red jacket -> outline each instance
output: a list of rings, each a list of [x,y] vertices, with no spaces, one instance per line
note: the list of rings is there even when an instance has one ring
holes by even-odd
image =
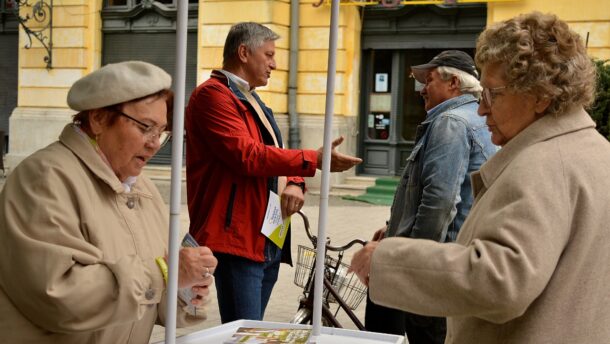
[[[312,150],[281,149],[263,142],[263,134],[257,124],[260,120],[252,107],[235,85],[220,72],[214,71],[211,78],[196,88],[190,98],[185,115],[187,195],[190,220],[190,232],[200,244],[205,245],[214,251],[236,255],[260,262],[264,261],[265,236],[260,232],[268,200],[269,190],[269,177],[282,176],[313,176],[316,170],[317,152]],[[281,137],[271,111],[256,97],[271,123],[279,141]],[[289,182],[303,182],[302,177],[288,177]]]

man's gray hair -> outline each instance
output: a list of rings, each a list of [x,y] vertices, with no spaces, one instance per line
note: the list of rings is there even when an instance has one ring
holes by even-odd
[[[472,94],[475,98],[480,99],[482,88],[479,82],[475,77],[468,73],[463,71],[456,68],[444,66],[440,66],[436,68],[442,80],[449,80],[453,75],[459,80],[460,86],[460,91],[464,94]]]
[[[223,67],[234,61],[237,57],[239,47],[243,44],[251,51],[258,48],[268,41],[274,41],[280,38],[280,36],[268,28],[260,24],[253,22],[241,22],[231,27],[226,39],[223,52]]]

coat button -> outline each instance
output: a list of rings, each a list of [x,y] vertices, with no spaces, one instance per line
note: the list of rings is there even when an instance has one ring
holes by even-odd
[[[152,300],[153,299],[155,295],[155,291],[153,289],[150,289],[146,290],[145,294],[145,298],[148,300]]]
[[[135,202],[133,198],[129,198],[126,204],[129,209],[133,209],[135,205]]]

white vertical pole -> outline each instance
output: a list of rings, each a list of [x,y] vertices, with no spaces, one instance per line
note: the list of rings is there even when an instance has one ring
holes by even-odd
[[[180,229],[181,196],[183,143],[184,121],[185,78],[186,70],[187,19],[188,11],[188,0],[177,0],[176,43],[176,66],[174,74],[174,84],[175,92],[173,114],[173,127],[171,177],[170,214],[169,245],[169,260],[168,264],[169,274],[167,289],[167,310],[165,326],[165,343],[174,344],[176,337],[176,322],[178,279],[178,263],[180,240],[179,235]]]
[[[330,169],[332,140],[332,127],[334,108],[335,75],[336,71],[336,54],[338,30],[339,0],[332,0],[328,60],[325,115],[322,170],[320,194],[319,219],[318,227],[317,246],[315,273],[313,323],[312,340],[319,336],[321,331],[321,322],[325,251],[326,247],[326,229],[329,192]]]

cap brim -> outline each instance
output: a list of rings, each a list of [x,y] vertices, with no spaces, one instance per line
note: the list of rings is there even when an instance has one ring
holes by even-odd
[[[436,65],[429,63],[420,65],[413,66],[411,67],[411,71],[413,76],[417,81],[421,83],[425,83],[426,77],[428,73],[429,70],[438,67]]]

